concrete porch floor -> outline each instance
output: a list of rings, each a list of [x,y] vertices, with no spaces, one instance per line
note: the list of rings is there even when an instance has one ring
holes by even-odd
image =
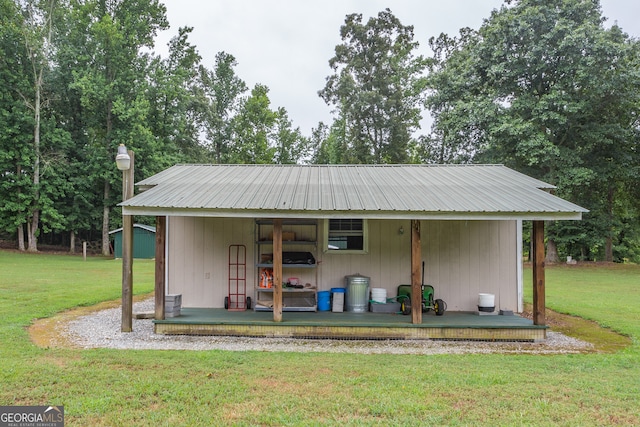
[[[273,312],[239,311],[228,311],[224,309],[198,308],[183,308],[180,316],[163,320],[154,320],[154,329],[157,334],[196,335],[216,335],[281,337],[356,339],[434,339],[512,341],[536,341],[545,340],[547,327],[534,325],[532,321],[516,314],[511,316],[493,315],[479,315],[473,312],[447,312],[442,316],[437,316],[433,313],[423,313],[422,323],[418,325],[411,324],[411,317],[398,314],[376,313],[367,312],[361,313],[348,312],[334,313],[329,311],[317,312],[283,312],[282,322],[273,322]]]

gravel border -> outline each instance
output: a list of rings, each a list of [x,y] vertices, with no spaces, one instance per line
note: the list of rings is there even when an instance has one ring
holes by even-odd
[[[354,353],[365,354],[461,354],[484,353],[521,354],[563,354],[588,352],[593,350],[592,344],[552,331],[548,331],[546,341],[536,343],[520,342],[445,341],[439,340],[344,340],[322,339],[226,337],[212,336],[160,335],[153,332],[152,319],[133,319],[133,332],[127,333],[120,332],[121,308],[111,308],[80,317],[61,326],[60,332],[69,343],[81,348],[91,348],[177,350],[197,350],[292,352]],[[134,312],[154,311],[154,302],[152,298],[134,304]]]

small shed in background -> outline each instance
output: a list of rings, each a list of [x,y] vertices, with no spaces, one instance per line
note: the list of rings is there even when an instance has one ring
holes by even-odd
[[[134,224],[133,229],[133,258],[144,259],[153,259],[155,256],[155,237],[156,229],[155,227],[141,224]],[[114,258],[122,258],[122,241],[123,237],[122,228],[119,228],[108,233],[114,238],[113,246]]]

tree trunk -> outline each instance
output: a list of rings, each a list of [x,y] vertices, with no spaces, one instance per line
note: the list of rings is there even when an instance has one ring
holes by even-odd
[[[110,186],[109,182],[105,180],[104,187],[103,201],[104,205],[103,212],[102,237],[102,255],[106,256],[110,256],[109,235],[109,222],[110,208],[108,204],[109,197],[110,193]]]
[[[75,252],[75,233],[76,232],[72,231],[70,233],[70,248],[69,252],[72,254],[76,253]]]
[[[605,261],[609,262],[613,262],[613,219],[614,217],[613,210],[615,191],[614,186],[610,186],[608,191],[607,200],[607,216],[608,218],[607,235],[605,239]]]
[[[41,93],[43,84],[42,77],[42,69],[37,75],[35,89],[34,116],[35,121],[34,128],[34,167],[33,176],[34,194],[32,204],[31,223],[28,229],[28,252],[37,252],[37,234],[39,227],[39,216],[40,212],[39,208],[40,186],[40,128],[41,106]]]
[[[102,256],[110,256],[109,234],[110,210],[109,202],[110,194],[110,182],[105,178],[103,198],[103,213],[102,236]],[[111,149],[111,134],[113,125],[112,116],[112,109],[113,103],[111,99],[108,98],[106,108],[106,147],[107,151]],[[112,70],[109,63],[109,58],[107,55],[106,73],[108,76],[108,81],[114,80],[109,76]]]
[[[27,224],[28,226],[28,243],[27,252],[38,252],[37,245],[37,233],[39,221],[39,215],[40,211],[38,209],[34,209],[32,218],[31,222]]]
[[[547,242],[547,248],[545,262],[546,264],[559,263],[559,259],[557,251],[557,247],[555,242],[553,239],[549,238]]]
[[[609,262],[613,262],[613,240],[611,236],[607,236],[605,240],[605,261]]]
[[[19,225],[17,228],[17,232],[18,248],[19,251],[26,251],[24,236],[24,229],[23,225]]]
[[[17,227],[17,232],[18,250],[23,252],[26,251],[25,241],[24,234],[24,226],[25,225],[21,224]],[[18,164],[17,167],[17,175],[15,176],[21,176],[22,174],[22,168],[20,164]],[[22,188],[19,188],[17,193],[21,194],[23,190]]]

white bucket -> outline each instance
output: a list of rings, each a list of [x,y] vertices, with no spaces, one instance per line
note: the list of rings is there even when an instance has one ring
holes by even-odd
[[[371,297],[372,301],[379,303],[386,303],[387,294],[387,290],[383,288],[372,288],[371,291]]]
[[[478,306],[479,310],[484,311],[493,311],[495,307],[495,295],[493,294],[483,293],[479,293],[478,302]]]

